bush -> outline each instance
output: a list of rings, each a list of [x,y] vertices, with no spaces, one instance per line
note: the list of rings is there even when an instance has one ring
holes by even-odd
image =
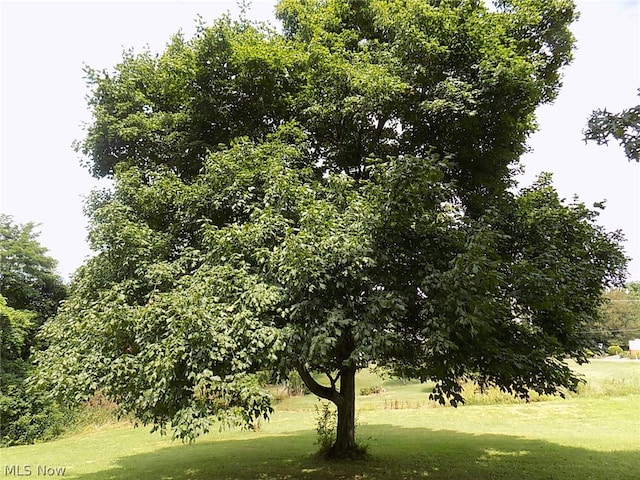
[[[291,371],[288,376],[285,382],[286,389],[289,396],[300,396],[309,393],[307,388],[299,374],[295,371]]]
[[[623,351],[623,350],[620,346],[616,345],[612,345],[608,347],[607,351],[609,354],[610,355],[620,355]]]
[[[320,408],[317,403],[315,407],[316,415],[316,442],[319,446],[321,452],[325,452],[329,450],[335,441],[336,436],[337,418],[337,411],[327,402],[320,402]]]
[[[2,393],[0,397],[0,446],[4,447],[50,440],[61,434],[68,425],[73,422],[74,412],[68,409],[63,408],[47,397],[43,393],[31,392],[27,389],[23,379],[2,374]]]
[[[374,386],[361,388],[360,391],[360,395],[365,396],[371,395],[375,395],[383,393],[386,391],[383,387],[379,385]]]

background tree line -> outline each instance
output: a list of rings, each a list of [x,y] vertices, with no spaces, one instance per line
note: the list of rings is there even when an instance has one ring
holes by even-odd
[[[627,350],[629,341],[640,337],[640,283],[636,282],[627,283],[625,288],[611,290],[604,293],[606,301],[603,305],[601,318],[591,326],[593,336],[595,343],[602,343],[605,349],[609,346],[616,345]]]
[[[10,216],[2,214],[0,220],[0,445],[4,446],[48,439],[62,431],[68,419],[68,411],[43,394],[27,390],[25,380],[33,372],[32,352],[45,347],[37,335],[44,322],[56,314],[60,302],[66,297],[66,288],[63,281],[56,273],[56,261],[47,254],[47,250],[39,243],[35,224],[30,223],[23,225],[15,224]]]

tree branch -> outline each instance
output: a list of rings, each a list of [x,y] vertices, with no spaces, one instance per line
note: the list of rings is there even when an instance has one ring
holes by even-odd
[[[305,366],[301,363],[297,363],[296,368],[298,373],[309,390],[318,397],[323,398],[337,404],[341,401],[339,392],[334,388],[324,386],[315,381]]]
[[[387,114],[382,116],[382,117],[378,119],[378,123],[376,127],[375,134],[375,140],[374,145],[377,145],[379,142],[385,126],[389,118],[389,114]]]
[[[337,381],[339,377],[339,375],[334,378],[331,374],[331,370],[327,369],[322,372],[328,377],[328,378],[331,384],[331,388],[337,391],[336,386]]]

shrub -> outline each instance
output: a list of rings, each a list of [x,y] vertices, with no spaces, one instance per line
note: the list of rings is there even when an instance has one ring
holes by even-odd
[[[365,396],[371,395],[375,395],[383,393],[386,391],[383,387],[379,385],[374,386],[361,388],[360,391],[360,395]]]
[[[285,382],[287,393],[291,396],[300,396],[309,393],[307,388],[299,374],[295,371],[291,371],[288,376]]]
[[[75,411],[63,408],[48,398],[42,393],[29,391],[22,378],[15,378],[11,379],[9,375],[2,375],[2,393],[0,397],[0,446],[4,447],[50,440],[62,433],[69,424],[73,422]]]
[[[609,355],[620,355],[623,351],[623,350],[620,346],[616,345],[612,345],[608,347],[607,352],[608,350]]]
[[[316,442],[320,448],[320,452],[325,452],[329,450],[335,441],[337,422],[337,411],[327,402],[321,402],[319,407],[317,403],[315,407],[316,417]]]

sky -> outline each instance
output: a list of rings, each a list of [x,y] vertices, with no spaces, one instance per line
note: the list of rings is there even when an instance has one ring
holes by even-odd
[[[199,1],[62,1],[0,0],[1,41],[0,212],[11,215],[17,223],[39,223],[40,241],[58,261],[58,271],[65,279],[91,255],[86,239],[86,219],[83,213],[83,199],[93,189],[108,186],[107,182],[93,179],[72,147],[73,141],[83,139],[83,126],[92,119],[85,102],[88,93],[83,72],[84,64],[96,69],[110,69],[121,60],[123,50],[141,51],[147,45],[153,52],[161,52],[172,35],[181,29],[188,38],[194,33],[197,16],[209,21],[226,11],[237,12],[236,2],[219,0]],[[588,205],[606,200],[606,207],[598,222],[609,230],[621,229],[626,235],[625,251],[631,259],[629,280],[640,281],[640,164],[629,162],[615,141],[608,146],[586,145],[582,139],[582,131],[591,112],[598,107],[616,112],[640,103],[636,92],[640,86],[640,2],[636,0],[576,0],[581,16],[572,28],[577,38],[577,48],[573,63],[565,69],[563,87],[554,103],[538,110],[539,129],[529,140],[531,151],[521,159],[525,172],[519,179],[522,187],[530,185],[541,171],[553,173],[554,183],[561,195],[571,202],[575,195]],[[271,19],[275,0],[253,0],[248,17],[261,20]]]

